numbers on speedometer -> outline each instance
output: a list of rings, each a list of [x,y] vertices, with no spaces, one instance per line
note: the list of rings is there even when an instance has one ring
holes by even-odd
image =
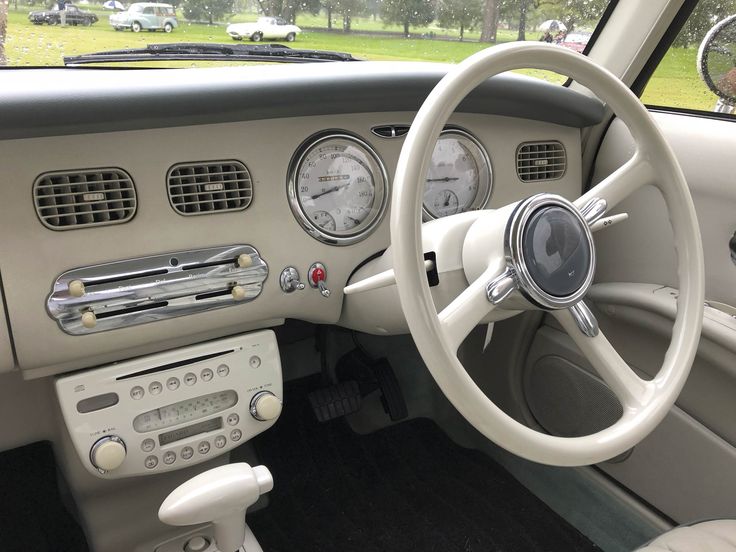
[[[387,178],[385,169],[373,149],[363,141],[347,134],[328,134],[309,141],[298,151],[289,173],[288,193],[292,210],[303,227],[313,236],[323,242],[338,245],[344,245],[358,241],[368,235],[379,221],[386,207],[387,193]]]
[[[441,133],[435,146],[426,178],[423,205],[425,218],[439,218],[485,207],[491,194],[492,182],[492,169],[487,153],[476,139],[465,131],[457,129],[448,129]]]

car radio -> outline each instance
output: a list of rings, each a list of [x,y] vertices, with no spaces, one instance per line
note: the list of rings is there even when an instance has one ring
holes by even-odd
[[[279,352],[274,332],[267,330],[184,348],[60,377],[55,382],[63,415],[76,449],[85,467],[95,475],[110,479],[168,471],[205,461],[230,450],[272,426],[281,412],[282,380]]]

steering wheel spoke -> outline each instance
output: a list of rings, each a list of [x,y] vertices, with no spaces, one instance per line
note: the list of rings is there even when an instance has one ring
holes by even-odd
[[[602,216],[635,191],[647,184],[652,184],[656,182],[654,170],[648,161],[638,149],[631,159],[574,202],[591,225]]]
[[[456,351],[468,334],[487,316],[492,312],[499,301],[493,302],[490,294],[491,284],[506,276],[505,271],[500,277],[494,269],[488,269],[449,304],[438,315],[442,331],[452,350]]]
[[[599,375],[617,396],[625,408],[636,408],[644,404],[649,396],[651,384],[638,377],[618,353],[597,326],[597,322],[585,303],[581,302],[569,309],[553,311],[551,313],[563,327]],[[581,312],[584,318],[592,319],[596,330],[594,335],[590,332],[586,332],[581,326]]]

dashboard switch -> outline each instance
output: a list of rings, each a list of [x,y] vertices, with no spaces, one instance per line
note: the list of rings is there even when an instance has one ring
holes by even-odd
[[[252,399],[250,405],[250,413],[256,420],[263,421],[267,421],[275,419],[280,415],[282,408],[282,401],[272,393],[268,391],[263,391],[256,394]]]
[[[84,283],[80,280],[74,280],[69,283],[69,292],[71,296],[76,297],[80,297],[84,296],[85,292],[85,288]]]
[[[327,298],[330,296],[331,292],[326,286],[326,268],[321,262],[315,262],[310,266],[308,273],[308,280],[311,287],[319,289],[321,295]]]
[[[280,276],[280,285],[282,290],[286,293],[291,293],[297,290],[302,290],[305,288],[305,284],[300,281],[300,276],[298,271],[294,266],[289,266],[284,268]]]
[[[81,321],[83,326],[88,329],[94,328],[97,324],[97,318],[94,312],[90,310],[83,312],[81,317]]]

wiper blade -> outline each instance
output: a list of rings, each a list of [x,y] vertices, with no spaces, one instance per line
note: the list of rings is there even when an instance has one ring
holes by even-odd
[[[234,45],[211,43],[170,43],[166,44],[151,44],[143,48],[121,49],[63,57],[65,66],[99,63],[156,61],[195,61],[199,60],[214,61],[261,61],[294,62],[360,61],[350,54],[341,52],[303,49],[295,49],[279,44],[261,44],[257,45],[241,44]]]

